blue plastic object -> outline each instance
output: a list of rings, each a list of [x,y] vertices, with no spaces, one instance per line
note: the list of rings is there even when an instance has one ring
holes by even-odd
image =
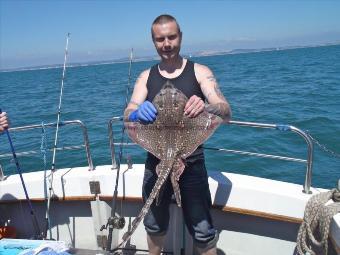
[[[42,255],[72,255],[68,251],[69,249],[65,242],[61,241],[38,240],[18,239],[5,239],[0,240],[0,255],[31,255],[35,254]]]
[[[144,101],[139,107],[139,108],[132,112],[129,116],[129,120],[134,122],[138,121],[144,124],[147,124],[152,123],[155,121],[157,114],[157,110],[154,105],[150,102],[148,101]]]
[[[0,254],[3,255],[17,255],[22,252],[26,250],[33,249],[39,246],[43,241],[37,240],[28,240],[10,239],[2,239],[0,242]]]
[[[276,127],[277,130],[284,131],[290,131],[291,129],[290,125],[282,124],[277,124]]]

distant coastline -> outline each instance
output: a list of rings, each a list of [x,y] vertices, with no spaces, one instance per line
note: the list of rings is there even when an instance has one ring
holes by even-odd
[[[186,52],[182,54],[185,58],[200,57],[204,57],[220,55],[242,54],[249,53],[264,52],[273,51],[288,50],[304,48],[311,48],[320,47],[335,46],[340,45],[340,40],[339,42],[319,44],[314,45],[294,46],[272,47],[266,48],[244,49],[235,49],[222,51],[206,50],[199,51],[190,53]],[[104,61],[100,61],[80,62],[82,63],[76,62],[68,63],[67,68],[86,66],[102,65],[111,64],[124,63],[129,62],[129,58],[127,57],[125,58],[120,58]],[[3,72],[28,71],[35,70],[54,69],[61,68],[64,66],[61,64],[55,64],[51,65],[45,65],[28,67],[12,68],[6,68],[0,69],[0,73]],[[159,60],[159,56],[153,55],[155,56],[150,56],[134,58],[133,61],[136,62],[148,61]]]

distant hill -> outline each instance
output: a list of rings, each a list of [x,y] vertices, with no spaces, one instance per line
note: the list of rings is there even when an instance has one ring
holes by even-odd
[[[195,52],[184,52],[182,55],[187,58],[196,57],[212,56],[216,55],[239,54],[270,51],[285,50],[303,48],[309,48],[327,46],[340,45],[340,40],[339,42],[322,44],[318,45],[299,46],[299,45],[294,46],[276,47],[265,48],[245,49],[236,49],[220,51],[208,50],[199,51]],[[76,62],[68,63],[66,67],[75,67],[84,66],[99,65],[121,63],[125,63],[130,61],[128,57],[123,58],[112,59],[110,60],[99,61],[81,62],[83,63]],[[56,68],[61,68],[64,66],[61,64],[57,64],[53,65],[45,65],[29,67],[16,68],[4,69],[0,69],[0,72],[7,72],[29,70],[38,70]],[[150,56],[136,57],[132,60],[135,62],[159,60],[161,58],[157,55]]]

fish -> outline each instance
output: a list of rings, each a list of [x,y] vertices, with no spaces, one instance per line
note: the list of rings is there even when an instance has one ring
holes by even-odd
[[[133,141],[152,154],[157,157],[160,161],[156,168],[156,172],[158,177],[154,186],[149,196],[137,217],[133,220],[130,230],[123,235],[121,244],[117,247],[122,247],[131,237],[141,221],[149,210],[151,205],[155,199],[160,200],[160,193],[165,182],[169,176],[173,187],[177,205],[181,208],[181,198],[179,185],[178,181],[185,168],[185,159],[189,156],[205,141],[209,138],[223,121],[219,116],[210,113],[205,110],[194,118],[190,118],[184,114],[184,109],[188,99],[186,96],[169,81],[167,81],[159,92],[154,98],[152,102],[157,110],[157,116],[155,121],[151,124],[144,124],[137,122],[132,122],[128,121],[124,122],[125,128],[129,137]]]

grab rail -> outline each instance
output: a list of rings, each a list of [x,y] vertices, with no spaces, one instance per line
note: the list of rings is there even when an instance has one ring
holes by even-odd
[[[94,169],[91,155],[87,129],[83,122],[79,120],[72,120],[70,121],[63,121],[59,123],[59,127],[61,127],[67,125],[78,125],[81,127],[83,135],[84,143],[84,144],[76,146],[68,146],[56,148],[58,150],[72,150],[76,149],[85,148],[86,154],[87,159],[89,167],[89,171]],[[34,129],[40,128],[42,127],[41,123],[40,125],[30,125],[18,127],[9,128],[9,131],[13,132]],[[24,155],[28,155],[35,154],[39,153],[39,151],[33,150],[31,151],[20,152],[16,153],[17,156]],[[49,128],[58,126],[57,125],[57,123],[47,123],[43,125],[45,126],[43,127],[49,127]],[[13,154],[1,154],[0,158],[4,157],[8,157],[12,155]]]
[[[313,143],[309,135],[300,129],[296,127],[290,125],[278,124],[271,124],[251,122],[235,121],[230,121],[226,124],[232,125],[252,127],[258,128],[262,128],[275,129],[281,131],[290,131],[297,134],[304,139],[307,145],[308,151],[307,155],[307,159],[303,159],[291,157],[287,157],[276,155],[256,153],[252,152],[244,151],[230,150],[221,148],[217,148],[205,147],[203,148],[210,150],[215,150],[235,154],[254,156],[264,158],[269,158],[290,161],[304,163],[306,163],[307,166],[303,188],[303,192],[308,194],[312,192],[310,191],[312,179],[313,153]],[[117,164],[115,158],[115,145],[121,145],[121,143],[114,142],[113,127],[112,129],[113,122],[123,121],[123,117],[113,117],[108,123],[109,140],[111,152],[112,165],[112,169],[117,169]],[[135,143],[122,143],[123,146],[135,145]]]
[[[303,192],[308,194],[312,192],[310,190],[312,179],[313,154],[314,149],[312,140],[309,135],[300,129],[296,127],[291,125],[279,124],[273,124],[259,123],[251,122],[233,121],[229,121],[229,123],[228,124],[241,126],[245,126],[259,128],[266,128],[275,129],[281,131],[289,131],[293,132],[297,134],[304,139],[307,145],[308,150],[307,155],[307,160],[303,160],[296,158],[287,158],[283,160],[285,160],[292,159],[288,161],[305,162],[307,166],[306,171]]]
[[[115,151],[114,146],[116,145],[120,145],[120,143],[116,143],[114,142],[114,138],[112,124],[114,122],[122,121],[123,119],[123,117],[113,117],[108,123],[108,131],[110,147],[111,155],[112,165],[112,169],[116,169],[117,168],[117,164],[115,158]],[[133,143],[127,143],[130,144],[135,144]]]

